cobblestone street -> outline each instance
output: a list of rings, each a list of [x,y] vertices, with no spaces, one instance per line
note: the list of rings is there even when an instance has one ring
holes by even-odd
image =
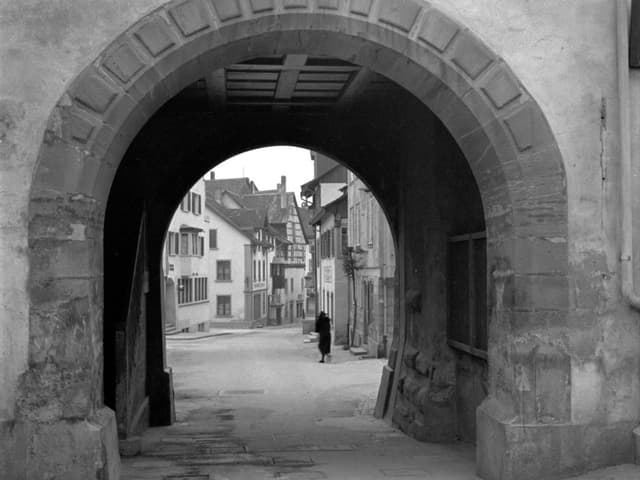
[[[335,351],[331,363],[319,364],[316,344],[303,344],[299,327],[245,331],[195,339],[176,336],[167,341],[168,362],[174,372],[177,422],[171,427],[150,429],[144,436],[142,455],[123,459],[123,478],[127,480],[158,479],[264,480],[269,479],[311,480],[316,479],[407,479],[452,480],[475,479],[474,447],[466,444],[443,445],[419,443],[372,416],[383,360],[357,358],[342,350]],[[638,469],[622,466],[581,477],[587,480],[628,480],[640,478]]]

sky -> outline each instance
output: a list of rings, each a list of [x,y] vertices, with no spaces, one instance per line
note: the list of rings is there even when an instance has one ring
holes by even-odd
[[[311,159],[309,150],[290,146],[277,146],[252,150],[230,158],[213,169],[216,179],[246,177],[254,181],[259,190],[266,190],[275,189],[280,180],[281,175],[286,175],[287,191],[295,193],[300,205],[300,186],[313,179],[313,163]]]

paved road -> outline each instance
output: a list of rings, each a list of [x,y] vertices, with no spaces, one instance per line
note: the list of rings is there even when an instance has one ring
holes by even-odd
[[[383,361],[372,359],[359,360],[344,351],[335,351],[331,363],[319,364],[316,344],[303,344],[300,327],[292,328],[244,331],[228,335],[190,340],[171,340],[167,342],[168,362],[174,369],[177,423],[170,427],[151,429],[144,435],[142,455],[123,460],[123,476],[124,480],[161,479],[165,478],[197,480],[314,480],[319,479],[358,480],[393,479],[474,480],[474,447],[464,444],[448,445],[426,444],[417,442],[371,416]],[[640,478],[640,469],[628,466],[594,473],[582,480],[628,480]]]

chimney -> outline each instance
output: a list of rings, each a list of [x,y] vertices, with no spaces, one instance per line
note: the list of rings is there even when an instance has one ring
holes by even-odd
[[[281,182],[279,186],[281,203],[281,208],[284,208],[283,209],[287,207],[287,201],[286,180],[286,176],[281,176]]]

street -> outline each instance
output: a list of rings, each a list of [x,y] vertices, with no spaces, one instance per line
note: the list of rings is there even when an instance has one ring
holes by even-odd
[[[176,406],[176,423],[169,427],[149,429],[144,435],[142,455],[123,459],[123,479],[257,480],[274,479],[305,480],[322,479],[404,479],[459,480],[476,479],[474,446],[467,444],[442,445],[417,442],[372,416],[379,379],[385,360],[356,358],[347,351],[335,350],[330,363],[320,364],[317,344],[303,343],[300,327],[238,331],[218,336],[190,339],[167,339],[167,361],[173,369]],[[621,466],[580,477],[588,480],[636,478],[630,467]]]

